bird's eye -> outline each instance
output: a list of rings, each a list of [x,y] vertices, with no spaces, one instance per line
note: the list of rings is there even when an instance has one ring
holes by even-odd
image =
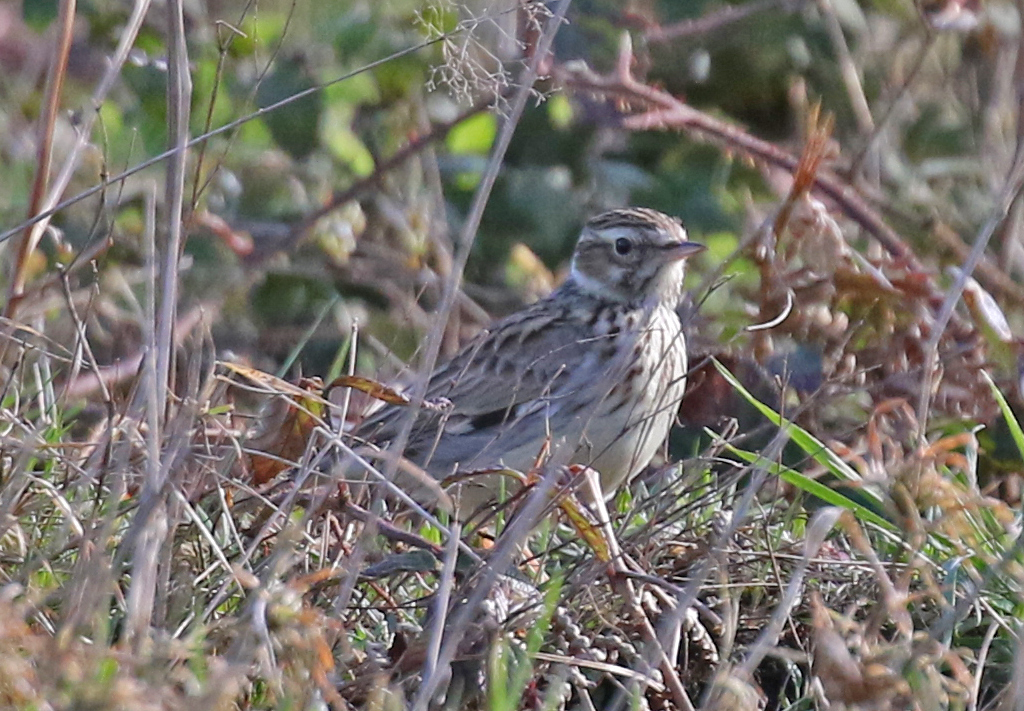
[[[614,243],[615,252],[619,255],[624,256],[631,252],[633,246],[631,241],[626,238],[618,238]]]

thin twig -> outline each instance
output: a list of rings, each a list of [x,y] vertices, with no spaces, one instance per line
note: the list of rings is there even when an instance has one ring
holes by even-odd
[[[285,244],[295,244],[322,218],[343,205],[357,198],[373,188],[380,185],[385,175],[404,164],[409,159],[434,142],[443,140],[456,125],[473,116],[488,110],[493,107],[493,99],[489,98],[477,103],[451,120],[434,125],[429,131],[418,136],[379,164],[371,174],[361,179],[342,191],[331,196],[328,202],[305,217],[291,229],[291,234]]]
[[[458,521],[453,521],[449,531],[449,537],[446,545],[441,576],[432,602],[433,614],[433,624],[427,636],[428,644],[422,673],[424,678],[429,678],[436,672],[451,598],[455,582],[455,572],[458,553],[458,545],[461,538],[461,527]]]
[[[1005,271],[990,256],[983,256],[976,266],[974,275],[987,290],[1019,305],[1024,305],[1024,287]],[[970,253],[970,248],[964,241],[960,234],[945,223],[935,223],[929,233],[951,251],[955,258],[961,262],[965,262]]]
[[[192,93],[185,36],[183,0],[167,0],[168,84],[167,89],[168,143],[177,150],[167,164],[165,193],[166,235],[165,240],[149,239],[163,249],[150,249],[150,305],[155,298],[152,270],[159,260],[162,266],[159,272],[159,302],[148,316],[155,319],[150,338],[150,357],[144,396],[145,407],[147,458],[146,474],[139,509],[131,524],[135,534],[132,561],[132,583],[128,592],[129,611],[127,623],[128,635],[136,650],[145,649],[154,615],[161,570],[159,564],[172,518],[164,485],[175,453],[165,450],[163,436],[171,389],[170,376],[175,351],[173,334],[177,310],[178,266],[182,244],[182,215],[187,137]],[[155,206],[150,205],[150,222],[155,225]]]
[[[75,329],[75,342],[76,362],[64,386],[60,400],[65,403],[72,390],[72,384],[79,380],[78,375],[79,369],[78,365],[80,358],[76,355],[80,350],[91,369],[89,372],[100,391],[102,400],[108,413],[112,411],[113,404],[110,392],[106,382],[101,375],[101,368],[95,355],[87,334],[84,321],[81,319],[75,306],[71,287],[64,271],[60,270],[61,280],[66,306]]]
[[[115,86],[137,36],[150,5],[150,0],[136,0],[131,13],[120,35],[117,47],[100,82],[94,92],[77,128],[76,139],[50,189],[39,210],[31,210],[29,215],[36,215],[29,222],[13,230],[34,228],[34,233],[42,234],[50,218],[56,212],[55,205],[70,183],[84,150],[90,143],[92,136],[92,128],[109,91]],[[15,309],[17,305],[12,306],[13,298],[9,298],[7,308]],[[18,292],[20,298],[24,298],[24,283]],[[105,182],[99,189],[105,189]]]
[[[385,538],[416,548],[428,551],[441,561],[444,557],[444,550],[420,536],[402,529],[386,521],[377,519],[368,511],[347,500],[340,502],[340,507],[348,517],[363,523],[368,523],[373,520],[378,533]]]
[[[738,671],[742,678],[750,679],[769,651],[775,646],[794,605],[798,602],[810,561],[817,555],[827,536],[844,511],[837,507],[826,507],[817,512],[807,528],[804,544],[804,554],[791,576],[782,598],[776,607],[768,623],[762,630],[756,641],[751,647]]]
[[[932,331],[924,348],[923,372],[917,411],[919,441],[924,445],[927,426],[928,416],[938,363],[938,346],[968,280],[982,259],[989,242],[1010,211],[1013,204],[1019,197],[1024,186],[1024,82],[1024,35],[1019,43],[1015,69],[1015,85],[1017,89],[1017,144],[1012,164],[997,198],[992,214],[979,232],[969,254],[961,267],[955,283],[949,289],[936,318]],[[1017,5],[1024,9],[1024,0]]]
[[[913,83],[919,76],[930,51],[934,45],[937,37],[936,33],[928,33],[922,45],[914,59],[913,63],[904,80],[890,99],[888,104],[874,123],[874,127],[850,163],[848,174],[851,180],[855,180],[863,164],[903,98]]]
[[[137,376],[146,356],[145,350],[140,350],[109,365],[96,365],[94,356],[89,354],[90,370],[73,379],[69,379],[65,387],[64,398],[71,401],[83,399],[98,390],[103,393],[104,402],[111,397],[105,392]],[[216,312],[216,308],[208,304],[196,306],[181,316],[174,327],[175,347],[180,346],[184,339],[191,334],[196,327],[205,321],[209,322]]]
[[[38,215],[42,210],[50,174],[54,133],[73,35],[73,30],[76,8],[76,0],[61,0],[56,26],[58,27],[56,48],[48,70],[44,95],[43,110],[39,118],[37,137],[35,173],[28,208],[28,217]],[[5,317],[13,318],[23,294],[28,272],[28,262],[47,226],[45,220],[26,227],[14,261],[8,291],[8,298],[3,312]]]
[[[240,106],[251,107],[255,102],[257,95],[283,48],[296,12],[297,0],[292,0],[277,42],[270,54],[265,60],[254,55],[262,67],[245,100]],[[210,171],[205,180],[201,181],[202,169],[209,144],[205,142],[200,145],[197,152],[192,194],[189,204],[191,210],[195,209],[199,197],[215,179],[219,168],[229,155],[238,134],[235,132],[228,136],[219,157],[215,161],[215,168]],[[203,132],[209,132],[213,113],[213,106],[218,90],[224,58],[231,41],[236,34],[243,34],[234,27],[231,27],[232,35],[219,58],[215,82],[211,90],[211,102]],[[256,0],[249,0],[240,13],[236,25],[241,26],[249,12],[256,4]],[[191,219],[187,222],[191,227]]]
[[[646,651],[657,660],[657,665],[676,708],[686,711],[694,711],[694,706],[686,691],[675,665],[678,649],[679,632],[682,622],[681,617],[678,625],[659,635],[644,611],[639,594],[630,576],[625,575],[629,570],[616,536],[603,496],[597,473],[593,470],[589,470],[583,484],[588,487],[588,495],[593,503],[611,560],[608,566],[612,590],[622,598],[623,604],[639,627]],[[612,708],[619,704],[619,698],[624,702],[627,690],[621,687],[612,703]],[[667,646],[662,642],[670,637],[675,641]],[[668,653],[666,646],[673,651]],[[648,673],[642,667],[641,672]]]
[[[833,5],[834,0],[818,0],[817,4],[824,20],[825,27],[836,54],[843,80],[860,132],[865,135],[870,135],[874,130],[874,120],[863,87],[859,71],[855,63]]]
[[[127,637],[138,649],[148,637],[156,587],[155,559],[161,543],[160,524],[163,518],[152,514],[158,500],[161,444],[162,408],[154,355],[157,338],[157,263],[156,188],[154,184],[146,193],[144,205],[143,252],[146,276],[145,317],[143,327],[148,358],[140,358],[140,365],[144,366],[141,390],[132,404],[133,416],[145,421],[147,428],[145,440],[146,456],[145,496],[140,500],[140,509],[132,520],[132,547],[122,544],[123,556],[133,549],[132,568],[132,583],[127,593]]]
[[[920,442],[924,443],[928,417],[938,360],[938,345],[953,314],[954,309],[962,294],[968,280],[980,261],[991,238],[1002,223],[1024,186],[1024,153],[1019,153],[1002,190],[992,215],[979,232],[968,256],[959,271],[956,281],[949,289],[936,318],[929,338],[924,348],[924,366],[917,411]]]
[[[162,407],[166,407],[168,392],[173,386],[171,379],[174,358],[173,329],[176,318],[178,289],[178,270],[183,244],[183,228],[184,186],[192,89],[184,27],[184,11],[180,0],[168,0],[168,10],[170,14],[167,99],[168,127],[168,142],[174,151],[167,164],[165,194],[166,237],[163,242],[162,267],[160,271],[160,306],[157,316],[155,352],[157,385]]]
[[[465,263],[484,209],[515,128],[539,75],[541,64],[547,61],[555,37],[564,19],[571,0],[560,0],[536,44],[535,52],[521,78],[519,87],[504,121],[456,247],[452,271],[441,303],[437,325],[428,336],[425,364],[427,375],[437,357],[443,337],[444,324],[454,304]],[[554,484],[555,477],[548,476],[534,488],[519,517],[509,525],[495,549],[481,580],[448,625],[437,658],[434,672],[423,679],[412,707],[413,711],[425,711],[447,672],[468,626],[477,613],[479,606],[500,575],[511,562],[522,538],[528,534],[536,518],[547,506],[547,496]],[[401,451],[412,425],[414,415],[409,418],[396,451]],[[426,381],[425,375],[416,391],[416,402],[422,402]]]
[[[644,38],[648,44],[666,43],[678,39],[703,36],[722,29],[736,22],[762,12],[778,10],[785,12],[795,11],[803,2],[803,0],[758,0],[741,5],[729,5],[711,12],[699,18],[683,20],[667,26],[654,26],[644,31]]]
[[[968,711],[976,711],[978,707],[978,703],[981,692],[981,686],[983,673],[987,667],[986,663],[991,645],[999,628],[999,623],[992,621],[987,629],[977,655],[977,660],[973,683],[970,693],[970,699],[967,707]]]

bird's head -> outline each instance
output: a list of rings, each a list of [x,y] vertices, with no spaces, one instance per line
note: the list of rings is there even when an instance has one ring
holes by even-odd
[[[595,297],[631,303],[666,303],[673,308],[681,298],[685,259],[705,249],[704,245],[688,241],[686,231],[677,219],[648,208],[628,208],[614,210],[598,215],[586,223],[575,249],[570,278],[580,290]]]

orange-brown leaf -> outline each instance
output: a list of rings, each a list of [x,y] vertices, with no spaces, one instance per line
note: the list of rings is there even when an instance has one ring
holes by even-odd
[[[313,401],[322,406],[327,407],[331,405],[323,396],[324,387],[320,378],[302,378],[298,384],[293,384],[274,375],[261,370],[240,364],[224,361],[219,362],[225,369],[243,377],[255,384],[265,388],[268,392],[281,394]]]
[[[358,390],[386,403],[401,406],[407,406],[412,402],[409,398],[396,390],[382,383],[365,377],[346,375],[337,378],[329,384],[328,388],[341,387],[346,387]]]
[[[322,421],[327,408],[327,402],[322,396],[322,382],[317,378],[303,379],[296,385],[254,369],[232,367],[231,369],[258,383],[265,385],[278,394],[262,414],[258,432],[248,440],[247,447],[250,451],[250,466],[253,483],[262,485],[302,458],[314,430]]]

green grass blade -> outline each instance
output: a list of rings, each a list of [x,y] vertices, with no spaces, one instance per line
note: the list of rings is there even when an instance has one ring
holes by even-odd
[[[745,399],[768,419],[786,432],[792,441],[817,462],[828,469],[832,473],[842,480],[859,482],[862,478],[853,468],[839,457],[822,442],[798,425],[788,420],[768,406],[761,402],[746,389],[733,374],[718,361],[713,359],[714,365],[722,375]]]
[[[1024,431],[1013,412],[1008,402],[993,380],[990,374],[986,371],[982,369],[981,373],[988,383],[993,394],[1000,408],[1002,414],[1006,422],[1012,437],[1022,458],[1024,458]]]
[[[894,533],[899,533],[899,529],[893,524],[869,509],[825,485],[790,468],[767,459],[755,453],[745,451],[726,444],[727,451],[755,466],[764,467],[770,473],[779,477],[784,481],[801,490],[824,501],[830,505],[839,507],[849,511],[861,521],[867,522]]]

